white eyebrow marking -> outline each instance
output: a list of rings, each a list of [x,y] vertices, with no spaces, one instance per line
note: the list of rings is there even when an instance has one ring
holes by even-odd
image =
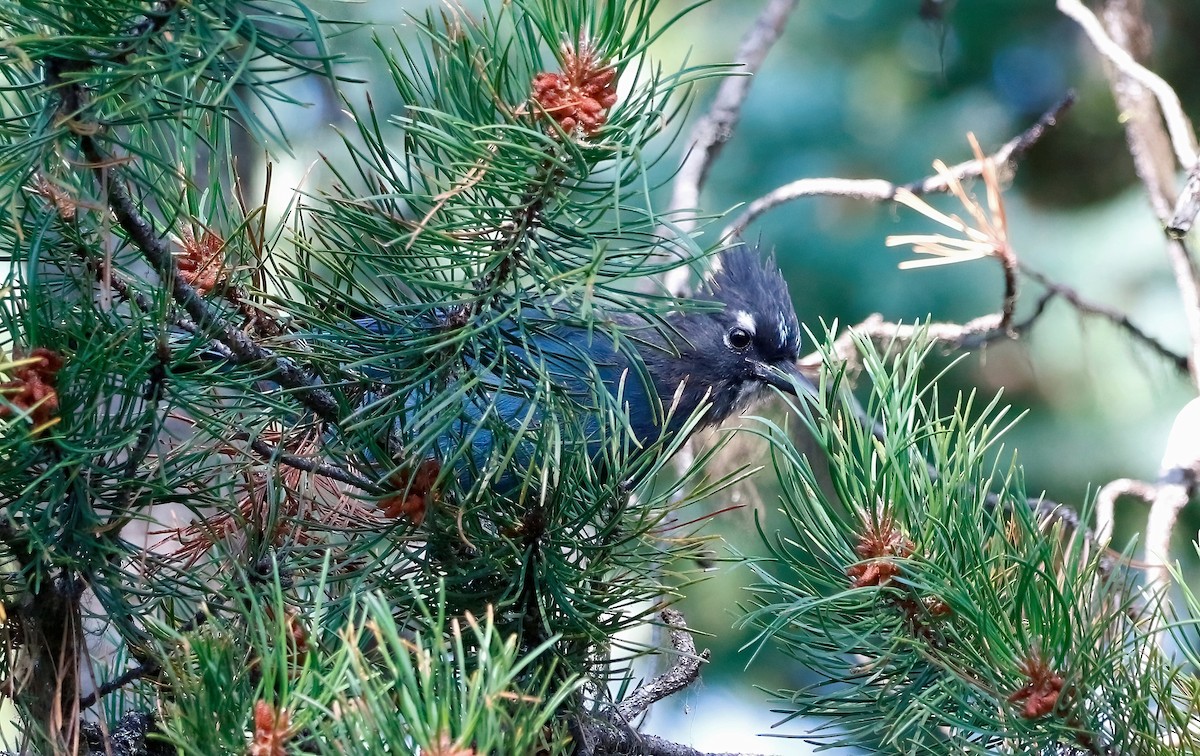
[[[754,317],[751,313],[744,311],[736,312],[735,317],[737,324],[748,331],[753,334],[756,333],[756,322]]]

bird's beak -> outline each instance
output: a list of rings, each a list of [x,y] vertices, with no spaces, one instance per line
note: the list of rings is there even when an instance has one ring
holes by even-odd
[[[800,370],[797,363],[786,361],[781,363],[760,365],[757,372],[759,377],[763,382],[784,392],[798,397],[814,393],[813,383]]]

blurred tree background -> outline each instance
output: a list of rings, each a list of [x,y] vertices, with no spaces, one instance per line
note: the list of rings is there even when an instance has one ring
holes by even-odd
[[[1073,89],[1079,98],[1065,116],[1019,165],[1015,182],[1006,194],[1012,247],[1024,262],[1096,300],[1121,310],[1157,338],[1182,353],[1187,333],[1157,224],[1135,175],[1100,60],[1075,27],[1046,0],[816,0],[800,3],[752,88],[736,133],[715,165],[702,203],[705,212],[729,211],[788,181],[804,177],[880,178],[901,183],[928,176],[935,157],[952,164],[969,158],[968,131],[989,151],[1020,132]],[[1007,401],[1030,414],[1007,436],[1006,447],[1017,449],[1031,490],[1076,505],[1114,477],[1154,478],[1171,419],[1190,396],[1185,376],[1105,323],[1085,319],[1057,300],[1020,342],[997,342],[956,366],[943,386],[990,395],[1002,387]],[[960,322],[998,309],[1003,284],[998,266],[982,262],[903,272],[896,265],[910,253],[884,247],[887,234],[925,231],[929,222],[892,205],[821,198],[794,201],[761,218],[746,234],[775,249],[802,319],[816,331],[821,321],[857,322],[877,311],[890,321],[931,317]],[[755,747],[744,738],[771,723],[753,683],[768,688],[803,685],[803,671],[762,657],[745,676],[737,649],[749,637],[733,630],[748,570],[723,570],[691,591],[682,609],[714,654],[701,685],[656,706],[649,728],[707,749]],[[315,157],[341,119],[338,96],[361,102],[368,88],[380,114],[399,112],[398,95],[382,75],[367,28],[331,40],[332,47],[354,59],[344,70],[367,84],[332,93],[316,78],[297,81],[297,97],[318,104],[294,117],[284,111],[294,154],[274,164],[273,199],[283,203],[291,186],[316,187],[325,181]],[[654,53],[668,71],[682,62],[728,62],[761,4],[738,0],[712,0],[688,15],[656,42]],[[1177,89],[1187,113],[1200,114],[1200,81],[1197,77],[1200,4],[1190,0],[1161,0],[1146,9],[1155,32],[1153,67]],[[313,3],[330,18],[372,23],[386,46],[395,47],[386,26],[410,39],[407,18],[439,3]],[[717,516],[714,526],[742,553],[760,551],[749,507]],[[657,169],[664,199],[685,140],[678,137]],[[1132,505],[1118,515],[1117,544],[1142,527],[1144,511]],[[698,92],[692,115],[697,117],[710,101],[716,82]],[[772,530],[771,494],[764,490],[766,530]],[[675,14],[689,3],[663,2],[662,15]],[[709,723],[741,740],[717,741]],[[704,241],[714,243],[722,221],[711,225]],[[806,727],[793,721],[786,731],[797,735]],[[1026,295],[1020,318],[1036,299]],[[1195,533],[1195,514],[1182,532]],[[751,711],[755,720],[734,721]]]

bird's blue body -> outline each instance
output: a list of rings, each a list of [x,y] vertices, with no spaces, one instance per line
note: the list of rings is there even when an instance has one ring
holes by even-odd
[[[695,298],[709,307],[691,308],[657,319],[627,315],[604,320],[553,310],[511,317],[466,333],[440,310],[405,318],[397,309],[386,320],[358,319],[335,329],[289,333],[288,340],[307,343],[314,351],[337,354],[348,367],[343,376],[360,376],[366,389],[351,400],[360,405],[342,425],[368,467],[403,471],[431,457],[465,489],[491,488],[505,493],[550,485],[563,464],[585,462],[598,475],[626,474],[648,455],[670,454],[696,429],[718,423],[751,404],[771,387],[792,393],[813,388],[797,370],[801,333],[787,287],[774,261],[740,244],[712,258],[712,272]],[[225,362],[229,356],[206,350],[205,359]],[[414,365],[414,354],[427,358]]]
[[[403,396],[375,393],[371,402],[394,420],[398,435],[406,444],[456,470],[459,481],[510,490],[551,465],[534,463],[584,446],[596,469],[607,470],[649,448],[658,454],[673,447],[696,428],[717,423],[751,403],[771,385],[794,392],[800,330],[785,284],[774,263],[741,245],[714,258],[714,271],[697,297],[714,307],[679,312],[655,322],[628,316],[590,327],[569,317],[543,313],[498,323],[482,347],[477,340],[461,347],[456,368],[433,376]],[[360,319],[364,335],[419,338],[435,346],[438,323],[406,328]],[[459,397],[445,407],[436,403],[443,396]]]

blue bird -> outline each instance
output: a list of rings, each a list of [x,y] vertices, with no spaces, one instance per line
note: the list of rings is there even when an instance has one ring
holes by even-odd
[[[486,487],[509,494],[538,472],[537,459],[563,458],[583,447],[590,462],[602,471],[631,468],[627,463],[643,451],[660,456],[676,449],[696,430],[719,423],[765,396],[771,387],[790,393],[815,391],[797,367],[801,331],[786,283],[774,261],[740,244],[713,257],[711,271],[695,298],[699,305],[658,319],[633,315],[619,315],[604,323],[589,322],[572,313],[550,311],[503,320],[447,346],[462,323],[448,326],[448,310],[435,310],[416,315],[358,319],[337,327],[290,333],[284,338],[349,365],[340,383],[344,387],[360,386],[357,411],[345,422],[346,441],[368,468],[397,465],[400,472],[431,458],[443,469],[453,470],[461,488]],[[204,362],[228,364],[228,356],[210,349],[202,351]],[[426,349],[393,350],[397,340]],[[265,393],[280,389],[267,379],[258,385]],[[455,354],[454,359],[434,355],[444,348]]]
[[[677,448],[696,429],[717,424],[763,397],[772,386],[789,393],[812,388],[797,368],[801,331],[786,284],[774,261],[741,244],[713,257],[712,272],[695,298],[703,306],[670,315],[656,322],[628,315],[612,319],[613,330],[544,314],[499,324],[497,341],[463,359],[454,381],[469,381],[473,390],[463,393],[462,405],[452,409],[437,405],[438,394],[445,396],[446,380],[400,397],[376,396],[371,412],[394,417],[397,433],[417,448],[434,449],[440,464],[453,466],[463,487],[477,483],[510,493],[534,467],[534,460],[562,450],[538,439],[553,412],[561,446],[585,444],[589,457],[601,467],[623,461],[644,448],[660,452]],[[396,336],[396,327],[361,319],[357,324],[371,335]],[[547,376],[553,388],[540,384]],[[456,416],[445,423],[447,410]]]

